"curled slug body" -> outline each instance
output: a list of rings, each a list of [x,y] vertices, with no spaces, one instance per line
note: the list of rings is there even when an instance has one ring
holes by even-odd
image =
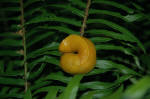
[[[60,44],[59,49],[59,51],[63,53],[60,60],[60,64],[62,69],[66,72],[72,74],[81,74],[86,73],[92,70],[94,67],[96,63],[96,50],[94,45],[91,41],[84,37],[82,37],[78,35],[70,35],[64,39]],[[78,53],[75,53],[76,52]]]

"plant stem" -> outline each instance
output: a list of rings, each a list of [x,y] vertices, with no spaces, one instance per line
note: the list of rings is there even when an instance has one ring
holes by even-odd
[[[89,8],[91,4],[91,0],[88,0],[87,5],[85,11],[85,13],[82,26],[81,28],[80,35],[83,36],[84,35],[84,31],[86,27],[86,20],[87,22]]]
[[[25,34],[24,21],[24,13],[23,0],[20,0],[21,12],[21,24],[22,30],[23,40],[24,54],[24,73],[25,87],[25,93],[27,91],[28,87],[27,74],[27,62],[26,58],[27,60],[26,55],[26,41]]]

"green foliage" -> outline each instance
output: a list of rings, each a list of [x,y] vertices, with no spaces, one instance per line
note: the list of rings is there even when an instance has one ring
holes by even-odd
[[[32,99],[32,95],[31,94],[30,87],[26,92],[24,96],[24,99]]]
[[[75,75],[72,79],[68,84],[68,85],[64,91],[58,98],[61,99],[76,99],[76,95],[79,88],[80,81],[83,77],[85,75],[82,74],[80,75]]]
[[[124,96],[125,99],[140,99],[144,96],[146,92],[150,87],[149,83],[150,81],[150,77],[148,76],[146,76],[143,78],[138,82],[134,85],[131,86],[125,91]]]
[[[21,0],[0,0],[0,25],[1,23],[0,34],[0,99],[72,99],[150,99],[150,88],[149,84],[150,80],[149,76],[150,74],[150,50],[149,52],[150,44],[149,38],[150,36],[150,30],[148,26],[150,25],[150,11],[149,13],[150,5],[146,0],[127,1],[107,0],[92,0],[90,8],[84,36],[91,40],[95,44],[97,53],[97,62],[95,68],[89,73],[82,75],[69,75],[61,70],[59,61],[61,53],[58,50],[59,43],[67,36],[71,34],[76,34],[80,35],[80,30],[84,16],[87,0],[23,0],[23,9],[20,4]],[[24,16],[25,21],[24,25],[21,24],[21,16]],[[25,82],[29,86],[25,93]],[[24,36],[22,27],[26,28]],[[24,10],[24,15],[20,14],[22,9]],[[26,67],[27,71],[23,68]]]
[[[101,98],[104,99],[121,99],[123,88],[123,86],[121,86],[118,90],[108,96]]]

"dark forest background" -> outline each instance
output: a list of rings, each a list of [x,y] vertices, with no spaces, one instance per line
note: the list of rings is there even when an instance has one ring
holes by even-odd
[[[150,99],[150,49],[150,8],[149,0],[91,0],[91,4],[90,8],[84,36],[89,39],[95,44],[97,52],[97,62],[95,67],[91,72],[81,75],[71,75],[63,72],[59,65],[60,53],[58,50],[59,43],[67,36],[71,34],[76,34],[80,35],[80,30],[82,23],[86,6],[87,0],[0,0],[0,99],[77,99]]]

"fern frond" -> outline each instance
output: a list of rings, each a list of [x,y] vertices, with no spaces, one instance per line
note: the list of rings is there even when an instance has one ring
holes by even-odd
[[[124,11],[126,11],[126,12],[131,14],[135,12],[134,11],[133,9],[126,6],[122,4],[112,1],[107,1],[103,0],[99,1],[100,0],[94,0],[93,3],[99,3],[97,4],[101,3],[99,4],[104,4],[115,7]]]

